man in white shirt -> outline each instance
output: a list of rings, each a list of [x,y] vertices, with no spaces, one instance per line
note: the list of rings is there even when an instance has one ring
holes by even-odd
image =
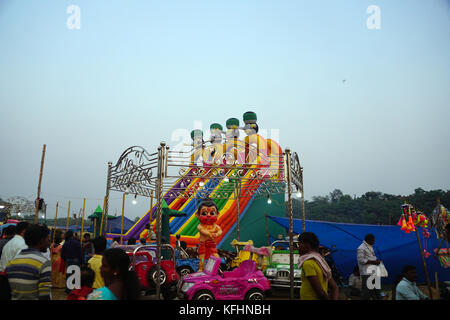
[[[373,249],[373,246],[375,242],[375,236],[372,234],[367,234],[362,244],[358,247],[357,252],[357,260],[362,282],[361,295],[361,300],[370,300],[371,297],[375,300],[381,300],[381,288],[368,288],[368,282],[369,278],[373,273],[375,268],[371,267],[373,265],[378,266],[381,262],[376,256]]]
[[[415,281],[418,279],[416,267],[408,265],[404,266],[402,272],[404,277],[398,284],[396,288],[396,300],[427,300],[430,298],[424,294],[417,286]]]
[[[0,260],[0,272],[4,272],[7,264],[22,250],[28,248],[25,242],[24,237],[25,232],[28,226],[28,222],[19,222],[16,226],[16,233],[14,237],[4,246]]]
[[[0,300],[11,300],[11,291],[10,287],[9,282],[5,273],[5,270],[8,263],[15,258],[15,256],[23,250],[28,248],[25,242],[24,237],[25,232],[29,225],[27,222],[19,222],[15,228],[15,233],[14,237],[9,240],[7,244],[3,248],[0,260]]]

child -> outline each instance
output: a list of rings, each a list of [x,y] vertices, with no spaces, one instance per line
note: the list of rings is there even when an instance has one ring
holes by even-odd
[[[94,271],[95,275],[95,279],[93,284],[93,288],[96,289],[100,288],[104,286],[104,281],[100,271],[102,263],[103,255],[107,245],[107,241],[105,237],[99,236],[93,240],[94,251],[94,255],[88,262],[88,267]]]
[[[86,298],[93,290],[92,285],[94,281],[94,278],[95,274],[93,270],[87,267],[82,267],[81,270],[81,287],[82,288],[73,290],[68,294],[67,299],[68,300],[86,300]]]

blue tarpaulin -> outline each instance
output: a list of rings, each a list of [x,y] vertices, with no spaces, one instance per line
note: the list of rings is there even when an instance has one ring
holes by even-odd
[[[346,281],[357,264],[356,255],[356,250],[362,242],[366,234],[373,234],[375,238],[374,250],[378,258],[382,260],[388,271],[389,276],[386,278],[382,278],[382,283],[389,284],[394,282],[396,277],[401,274],[403,266],[408,265],[416,266],[419,277],[417,283],[426,283],[426,279],[418,242],[416,233],[412,232],[408,234],[401,230],[399,226],[386,226],[339,223],[321,221],[305,220],[305,231],[315,233],[318,237],[321,245],[335,250],[332,256],[339,271]],[[433,257],[434,255],[433,249],[440,247],[442,241],[437,239],[434,230],[430,230],[430,237],[425,240],[422,234],[423,228],[418,228],[422,248],[427,250],[432,255],[425,259],[430,280],[433,284],[435,279],[435,272],[437,272],[439,281],[450,281],[450,269],[446,269],[442,268],[438,259]],[[290,221],[286,218],[269,216],[270,219],[288,229]],[[302,219],[293,219],[293,231],[296,235],[302,233]]]

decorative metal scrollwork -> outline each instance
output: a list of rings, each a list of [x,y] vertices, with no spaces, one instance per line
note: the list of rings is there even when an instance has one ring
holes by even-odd
[[[158,160],[157,153],[150,154],[143,148],[136,145],[125,150],[119,158],[116,164],[110,168],[110,190],[125,192],[149,197],[153,189],[155,189],[156,183],[153,170],[156,169]]]
[[[297,190],[303,190],[303,178],[302,174],[303,172],[303,168],[301,167],[298,155],[295,151],[292,155],[291,160],[291,166],[290,170],[291,170],[292,183],[296,186]]]
[[[191,198],[200,199],[208,197],[214,199],[242,198],[271,193],[283,193],[287,190],[286,183],[283,179],[285,172],[285,164],[283,160],[283,155],[269,156],[257,148],[252,144],[248,144],[241,141],[231,147],[229,153],[220,155],[220,160],[213,164],[197,163],[192,159],[194,148],[189,152],[180,152],[167,149],[164,157],[165,169],[161,186],[161,190],[168,198]],[[124,151],[115,165],[111,167],[110,176],[110,189],[149,197],[157,188],[157,181],[158,153],[150,154],[143,148],[138,146],[133,146]],[[298,189],[302,187],[302,169],[298,160],[298,155],[294,153],[291,160],[292,182]],[[259,158],[259,163],[239,163],[244,157],[239,157],[233,161],[226,161],[230,154],[241,153],[249,154],[249,150],[253,152],[253,159]]]

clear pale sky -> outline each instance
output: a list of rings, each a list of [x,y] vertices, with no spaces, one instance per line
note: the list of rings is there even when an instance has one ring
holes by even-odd
[[[48,204],[48,217],[53,217],[57,200],[63,212],[71,199],[73,211],[79,212],[83,196],[87,198],[87,210],[90,214],[102,200],[105,193],[107,161],[115,162],[125,148],[137,144],[153,152],[162,140],[173,146],[181,142],[170,140],[177,129],[192,130],[195,123],[202,122],[204,131],[214,122],[225,124],[226,119],[237,116],[242,122],[242,114],[249,110],[257,112],[259,128],[278,131],[280,144],[297,152],[304,170],[305,197],[325,195],[337,188],[347,194],[359,196],[368,191],[407,195],[420,186],[426,190],[450,189],[450,1],[440,0],[383,1],[379,0],[304,1],[296,0],[132,0],[51,0],[45,1],[1,0],[0,5],[0,101],[1,135],[0,197],[20,195],[33,200],[36,196],[42,145],[47,145],[41,195]],[[371,4],[380,7],[380,29],[368,29],[366,22],[372,14],[365,12]],[[67,7],[74,4],[80,8],[80,29],[69,29]],[[131,218],[143,215],[147,200],[141,198],[135,207],[129,198],[125,214]],[[121,213],[121,194],[112,193],[111,213]]]

